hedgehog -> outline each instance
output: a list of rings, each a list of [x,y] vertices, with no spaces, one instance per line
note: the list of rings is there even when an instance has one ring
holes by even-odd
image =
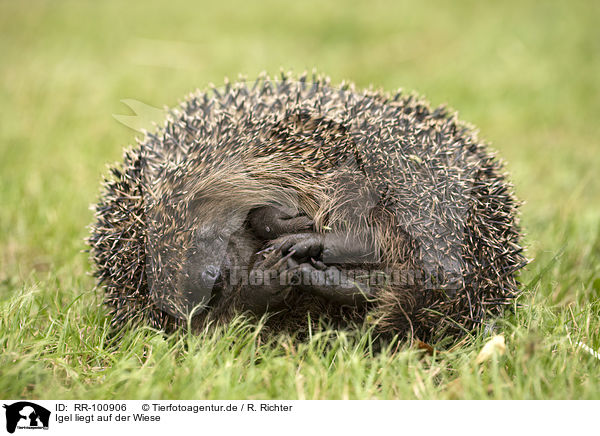
[[[275,79],[265,75],[250,84],[242,80],[188,95],[177,108],[170,110],[166,122],[125,152],[123,162],[112,167],[97,205],[88,242],[99,286],[103,289],[114,327],[138,321],[169,332],[182,327],[200,328],[210,321],[226,322],[241,312],[263,317],[276,331],[301,328],[310,319],[323,319],[339,327],[370,321],[379,332],[428,340],[443,337],[457,338],[480,327],[490,316],[499,316],[519,294],[518,271],[527,263],[520,242],[517,201],[501,162],[471,127],[444,105],[433,109],[416,93],[359,90],[348,82],[335,87],[327,77],[283,74]]]

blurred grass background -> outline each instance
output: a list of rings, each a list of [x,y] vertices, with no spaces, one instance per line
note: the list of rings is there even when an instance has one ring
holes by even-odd
[[[0,1],[0,397],[136,397],[371,398],[600,398],[600,362],[570,344],[567,332],[597,350],[600,346],[599,300],[600,296],[600,37],[600,3],[594,1],[416,2],[350,1],[258,2],[116,1]],[[485,339],[481,334],[453,353],[423,361],[410,350],[352,360],[366,350],[360,339],[335,336],[338,366],[317,352],[321,339],[294,354],[283,345],[257,351],[252,331],[241,330],[249,345],[235,356],[222,343],[227,331],[214,339],[186,338],[197,345],[191,348],[147,332],[130,332],[128,345],[108,346],[104,311],[95,305],[99,302],[82,242],[93,214],[87,207],[97,199],[100,180],[108,162],[120,160],[123,147],[134,142],[135,132],[114,120],[112,114],[132,114],[120,101],[131,98],[155,107],[174,106],[187,92],[243,74],[252,81],[262,70],[275,75],[282,68],[300,72],[315,69],[330,76],[334,84],[347,79],[362,87],[416,90],[435,104],[447,103],[458,111],[461,118],[474,124],[505,160],[519,197],[526,201],[522,217],[529,257],[536,259],[522,275],[529,287],[519,302],[524,306],[502,324],[508,345],[508,353],[482,375],[471,369],[469,361]],[[212,369],[191,384],[187,381],[200,361]],[[165,361],[153,361],[152,347],[169,350]],[[140,388],[138,377],[154,383],[154,389]],[[233,375],[218,364],[230,360],[235,370]],[[262,366],[255,365],[256,353],[263,353]],[[177,370],[182,355],[190,361]]]

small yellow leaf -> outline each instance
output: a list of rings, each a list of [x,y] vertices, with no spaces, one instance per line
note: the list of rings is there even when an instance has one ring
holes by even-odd
[[[499,356],[504,354],[506,349],[505,340],[503,335],[496,335],[491,338],[483,347],[478,355],[476,359],[476,363],[480,364],[490,359],[494,354]]]

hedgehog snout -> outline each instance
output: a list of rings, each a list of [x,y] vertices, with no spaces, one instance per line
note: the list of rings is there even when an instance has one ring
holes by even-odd
[[[214,294],[220,284],[221,270],[219,266],[215,265],[205,265],[198,270],[196,279],[193,284],[193,287],[196,294],[200,294],[204,297],[210,298],[212,294]]]
[[[220,268],[214,265],[210,265],[205,268],[205,270],[201,273],[202,279],[205,283],[214,283],[220,275]]]
[[[219,295],[223,292],[228,272],[228,259],[222,259],[218,262],[217,259],[201,259],[196,258],[188,262],[180,277],[179,286],[179,290],[186,300],[186,305],[190,309],[199,305],[204,306],[208,306],[215,296]]]

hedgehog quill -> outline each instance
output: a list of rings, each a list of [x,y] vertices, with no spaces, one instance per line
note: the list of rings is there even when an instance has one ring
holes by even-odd
[[[527,263],[522,253],[516,201],[499,161],[477,137],[476,131],[443,106],[431,110],[427,102],[414,94],[361,91],[346,83],[336,88],[324,77],[282,76],[277,79],[262,77],[251,85],[241,82],[189,95],[156,131],[148,134],[124,154],[124,161],[112,168],[96,208],[96,216],[88,242],[98,280],[117,327],[131,320],[169,331],[190,323],[197,329],[210,319],[225,322],[237,313],[270,314],[268,323],[275,329],[296,328],[310,318],[322,317],[340,326],[375,318],[378,331],[428,340],[442,336],[457,337],[480,326],[488,316],[497,316],[519,294],[518,271]]]

